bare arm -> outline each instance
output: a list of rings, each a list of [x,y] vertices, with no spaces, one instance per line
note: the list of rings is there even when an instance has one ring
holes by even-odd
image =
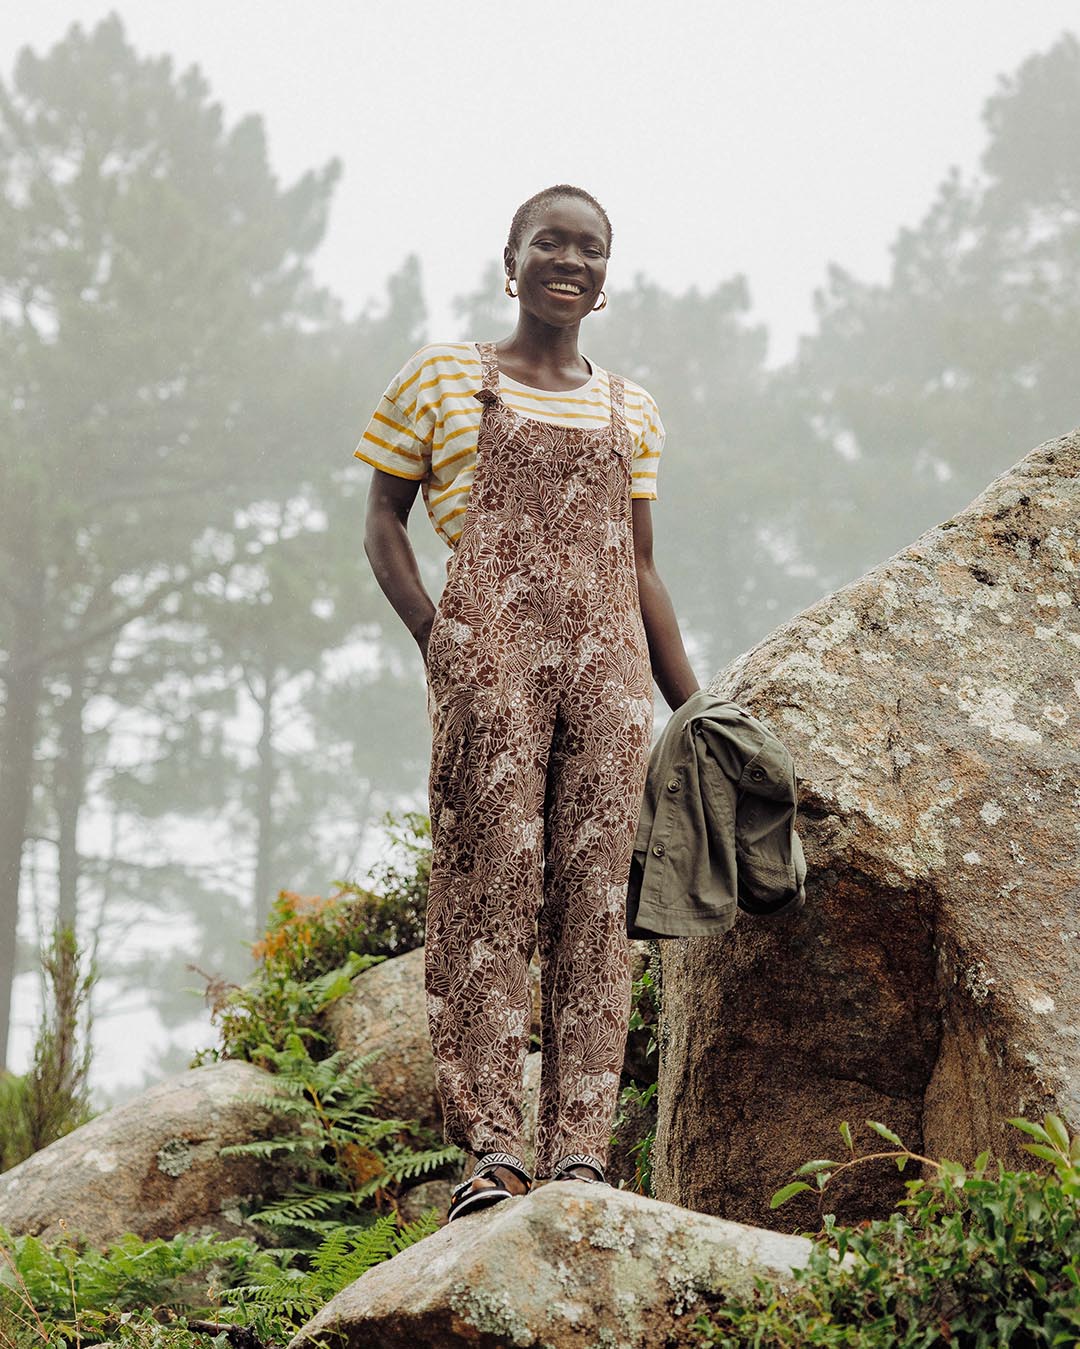
[[[634,544],[640,607],[648,644],[654,679],[672,710],[676,709],[700,687],[689,662],[669,594],[657,571],[653,557],[653,535],[650,500],[634,498],[632,505]]]
[[[436,606],[425,590],[407,531],[408,518],[420,481],[401,478],[376,469],[369,489],[365,522],[364,548],[379,586],[417,643],[426,662],[427,643]]]

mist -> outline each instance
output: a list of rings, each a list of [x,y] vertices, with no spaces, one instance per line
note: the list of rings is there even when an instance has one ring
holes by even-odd
[[[564,69],[545,83],[534,69],[510,104],[503,65],[547,41],[518,6],[484,7],[458,92],[434,7],[419,6],[396,27],[381,4],[348,28],[343,6],[329,6],[280,98],[256,79],[201,6],[190,7],[175,61],[136,9],[43,5],[4,60],[1,114],[3,375],[0,618],[0,1042],[12,1070],[25,1066],[38,1010],[38,953],[56,921],[72,925],[101,972],[94,994],[95,1096],[101,1103],[185,1063],[205,1030],[200,972],[241,980],[278,891],[320,894],[364,875],[384,847],[386,814],[424,808],[428,745],[421,661],[364,564],[360,539],[369,472],[351,453],[390,375],[425,341],[501,337],[513,322],[497,261],[514,206],[548,181],[580,180],[605,201],[616,226],[609,308],[587,331],[586,354],[651,391],[668,430],[655,513],[658,560],[700,675],[707,678],[786,619],[951,516],[1031,447],[1080,423],[1080,156],[1080,44],[1046,5],[1038,33],[1009,28],[1010,6],[967,6],[1009,68],[1000,77],[979,60],[948,76],[929,7],[911,7],[900,65],[947,100],[979,83],[950,146],[931,156],[935,119],[865,72],[897,30],[838,2],[814,8],[832,35],[828,68],[800,61],[834,125],[870,124],[857,152],[830,158],[786,95],[774,94],[774,123],[701,128],[712,81],[777,89],[777,70],[800,58],[775,6],[749,24],[739,62],[703,5],[685,11],[703,30],[675,62],[664,15],[635,4],[594,11],[620,31],[608,48],[593,26],[561,27],[588,55],[586,117],[571,116],[579,88]],[[395,72],[404,93],[346,127],[300,134],[290,110],[345,54],[381,91]],[[656,75],[624,122],[598,124],[605,89],[619,82],[627,31]],[[432,593],[440,588],[447,553],[418,509],[411,534]],[[784,186],[770,150],[781,127],[793,142]],[[441,94],[409,116],[407,75]],[[259,24],[254,5],[235,5],[225,28]],[[426,165],[436,157],[455,166],[432,187]],[[281,34],[279,13],[253,45]]]

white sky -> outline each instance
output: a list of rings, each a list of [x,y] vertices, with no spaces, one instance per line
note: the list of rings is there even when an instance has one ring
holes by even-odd
[[[264,116],[274,165],[286,182],[337,155],[345,168],[317,270],[353,311],[381,297],[384,280],[411,251],[421,255],[433,338],[458,336],[449,299],[475,285],[485,264],[498,256],[518,201],[554,181],[578,182],[604,202],[615,225],[614,284],[642,273],[670,288],[709,287],[739,271],[748,276],[756,314],[774,333],[773,359],[784,359],[811,322],[811,295],[832,259],[867,279],[884,277],[897,228],[919,220],[950,165],[973,170],[984,143],[981,107],[1002,75],[1070,28],[1080,33],[1080,0],[548,0],[541,4],[509,0],[130,0],[0,0],[0,74],[8,80],[16,50],[27,42],[42,52],[76,20],[90,26],[116,8],[141,55],[172,53],[179,68],[198,62],[231,122],[251,111]],[[157,1037],[129,1017],[100,1022],[96,1082],[111,1091],[152,1066]],[[35,976],[19,981],[17,1060],[29,1049]],[[388,377],[403,353],[389,353]]]
[[[380,294],[384,278],[412,251],[421,256],[434,338],[458,335],[448,300],[475,285],[486,261],[499,257],[511,214],[520,200],[553,181],[576,181],[605,203],[616,229],[612,281],[643,273],[670,288],[708,287],[738,271],[748,275],[756,312],[775,334],[774,358],[784,358],[811,321],[811,294],[832,259],[866,278],[883,277],[896,229],[919,219],[949,165],[974,169],[984,140],[979,110],[1000,76],[1080,22],[1079,0],[548,0],[543,5],[515,0],[183,0],[2,0],[0,64],[6,76],[18,45],[51,45],[75,19],[89,25],[116,8],[141,54],[171,52],[181,67],[197,61],[231,120],[252,110],[265,116],[274,166],[286,180],[337,155],[346,166],[318,269],[353,311]]]

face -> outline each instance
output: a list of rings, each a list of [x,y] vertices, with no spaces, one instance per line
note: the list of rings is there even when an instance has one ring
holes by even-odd
[[[547,323],[558,326],[579,322],[596,304],[606,277],[607,263],[607,244],[603,220],[588,203],[572,196],[557,199],[541,210],[527,226],[517,251],[505,250],[504,261],[509,276],[515,278],[521,307]]]

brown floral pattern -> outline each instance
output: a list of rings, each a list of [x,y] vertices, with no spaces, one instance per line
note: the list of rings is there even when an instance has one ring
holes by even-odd
[[[587,1153],[605,1163],[630,1009],[630,982],[625,900],[632,846],[646,774],[652,722],[651,672],[637,592],[630,500],[632,445],[623,414],[622,381],[612,376],[611,424],[600,430],[569,429],[520,416],[500,401],[495,347],[482,343],[483,403],[475,481],[430,637],[427,668],[433,736],[430,789],[433,846],[426,942],[427,1008],[446,1138],[476,1153],[498,1150],[521,1156],[522,1076],[529,1026],[528,963],[537,944],[541,960],[542,1064],[536,1158],[540,1177],[567,1153]]]

